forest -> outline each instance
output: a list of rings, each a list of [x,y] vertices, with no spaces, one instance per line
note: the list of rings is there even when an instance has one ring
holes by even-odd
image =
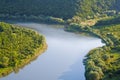
[[[46,49],[45,44],[45,38],[43,36],[32,30],[20,27],[20,26],[8,24],[9,23],[0,22],[0,77],[4,76],[8,74],[12,71],[16,69],[18,69],[28,63],[29,63],[31,59],[35,57],[35,55],[42,53],[39,51],[44,51]]]
[[[25,17],[23,18],[28,17],[39,16],[41,18],[40,16],[50,16],[64,19],[68,19],[71,18],[76,15],[82,18],[93,18],[93,17],[107,14],[108,15],[114,15],[119,14],[120,9],[119,4],[120,6],[120,1],[118,0],[0,0],[0,15],[1,19],[3,17],[8,18],[13,17],[11,18],[20,17]]]

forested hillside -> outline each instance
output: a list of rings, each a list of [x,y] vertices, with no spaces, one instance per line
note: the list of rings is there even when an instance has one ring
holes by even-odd
[[[0,16],[9,16],[10,18],[10,15],[21,16],[39,16],[43,15],[46,16],[50,16],[62,18],[64,19],[71,18],[75,15],[77,15],[83,18],[98,16],[102,14],[102,15],[105,14],[110,15],[114,15],[119,13],[120,9],[119,4],[120,6],[120,0],[0,0]]]
[[[36,16],[40,15],[51,16],[65,18],[72,17],[75,13],[75,4],[73,4],[77,1],[75,0],[0,0],[0,13],[14,15],[36,15]]]

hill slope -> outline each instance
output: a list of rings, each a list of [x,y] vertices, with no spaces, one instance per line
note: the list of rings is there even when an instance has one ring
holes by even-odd
[[[66,19],[69,18],[74,17],[72,16],[77,15],[84,18],[89,16],[93,16],[101,14],[115,14],[120,11],[120,1],[118,0],[0,0],[0,14],[10,15],[17,15],[17,16],[21,15],[25,15],[29,16],[30,15],[34,15],[36,16],[41,15],[57,17]],[[0,15],[2,16],[4,15]]]

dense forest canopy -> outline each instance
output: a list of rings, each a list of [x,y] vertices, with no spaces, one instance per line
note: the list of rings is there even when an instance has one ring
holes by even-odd
[[[0,0],[0,13],[5,13],[17,15],[25,15],[23,14],[30,15],[44,15],[58,17],[63,17],[67,18],[70,17],[75,14],[74,7],[75,5],[74,4],[75,0]]]
[[[30,61],[28,60],[30,60],[35,56],[37,55],[35,54],[40,54],[39,50],[40,51],[44,49],[43,48],[45,45],[45,40],[43,36],[32,30],[20,27],[2,22],[0,22],[0,77],[5,75],[12,71],[11,69],[17,68],[22,67],[20,66],[27,64],[25,63]]]
[[[41,15],[57,17],[66,19],[69,18],[74,17],[72,16],[77,15],[81,17],[94,16],[94,15],[103,14],[104,12],[108,13],[115,12],[113,11],[118,12],[120,11],[120,6],[119,8],[120,2],[120,0],[0,0],[0,14],[17,15],[34,15],[36,16]]]

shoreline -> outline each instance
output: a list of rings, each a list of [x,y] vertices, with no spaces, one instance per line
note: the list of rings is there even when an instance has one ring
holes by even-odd
[[[65,25],[64,30],[66,31],[73,32],[73,33],[77,32],[78,33],[82,32],[86,34],[89,34],[90,36],[94,36],[99,38],[103,40],[101,41],[106,44],[105,46],[97,48],[90,50],[86,56],[85,55],[86,58],[83,63],[85,66],[85,70],[88,66],[86,64],[89,57],[88,55],[93,53],[92,50],[93,51],[98,51],[102,49],[109,48],[108,46],[110,45],[109,40],[109,38],[107,37],[103,37],[102,34],[96,32],[95,29],[90,28],[84,29],[79,29],[75,30],[72,28],[71,27],[68,31],[67,28],[71,25],[65,24],[63,24],[68,26],[66,27]],[[100,78],[103,78],[104,73],[100,72],[101,73],[102,73]],[[86,71],[85,73],[85,77],[88,78],[87,76],[89,75],[86,75]],[[31,60],[26,63],[28,64]],[[16,70],[15,68],[14,71]],[[90,79],[86,79],[88,80]],[[59,23],[58,22],[58,24],[59,24]],[[80,31],[79,32],[79,30],[80,30]],[[33,59],[34,59],[34,58],[33,57]],[[23,66],[24,66],[24,65],[23,64]],[[91,52],[92,52],[92,53],[91,53]]]
[[[22,22],[33,22],[47,24],[62,24],[62,25],[66,24],[66,21],[61,18],[49,16],[35,16],[33,17],[29,16],[25,17],[23,16],[19,16],[11,15],[11,17],[7,16],[3,16],[5,17],[0,16],[0,21],[10,22],[11,21],[15,21],[19,22],[17,21]]]
[[[41,43],[38,48],[34,49],[35,52],[32,54],[27,55],[26,58],[19,60],[21,61],[17,63],[13,66],[10,66],[2,68],[0,68],[0,78],[2,78],[8,75],[13,72],[17,73],[15,72],[17,72],[25,66],[36,59],[37,59],[37,57],[45,52],[47,48],[47,44],[44,36],[38,33],[38,32],[28,28],[25,28],[26,30],[30,30],[35,32],[35,35],[40,35],[42,38]],[[15,26],[23,29],[23,27],[17,25]]]
[[[46,41],[45,43],[44,41],[42,49],[41,47],[36,49],[35,53],[33,54],[35,55],[29,55],[27,59],[23,59],[21,63],[21,64],[16,67],[11,67],[3,69],[0,69],[1,70],[0,74],[0,78],[3,78],[13,72],[17,72],[21,69],[26,66],[30,63],[36,59],[38,58],[36,57],[38,57],[46,51],[47,47]]]
[[[91,27],[93,28],[89,27],[82,27],[78,25],[73,25],[68,27],[68,31],[72,32],[76,33],[75,32],[79,33],[82,32],[86,34],[88,34],[92,36],[98,37],[98,38],[102,39],[102,42],[106,44],[105,45],[101,47],[95,48],[89,51],[87,55],[86,54],[86,59],[84,60],[85,70],[85,74],[86,80],[119,80],[120,78],[120,77],[118,77],[120,69],[119,62],[120,51],[119,42],[120,38],[119,40],[119,34],[120,24],[116,24],[114,25],[110,25],[102,26],[98,26],[101,28],[94,28],[97,26]],[[106,30],[107,28],[107,32]],[[91,77],[92,76],[94,77]]]

